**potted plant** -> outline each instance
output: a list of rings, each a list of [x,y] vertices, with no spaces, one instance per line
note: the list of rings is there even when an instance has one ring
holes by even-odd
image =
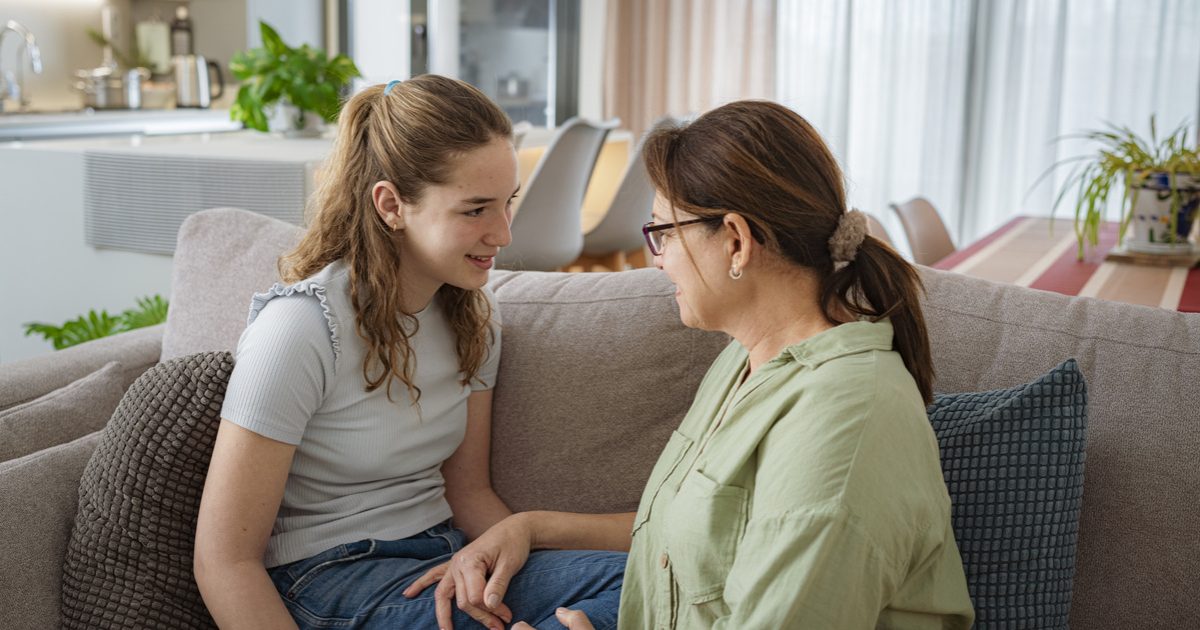
[[[263,46],[238,53],[230,61],[230,71],[242,83],[229,113],[233,120],[241,121],[246,127],[264,131],[282,131],[291,136],[314,136],[320,134],[323,123],[335,121],[341,106],[341,91],[354,77],[362,76],[353,61],[344,55],[329,57],[325,51],[304,44],[298,48],[289,47],[269,24],[259,21]]]
[[[1153,116],[1150,122],[1150,138],[1144,138],[1128,128],[1109,125],[1107,130],[1092,130],[1073,136],[1098,142],[1099,148],[1095,154],[1072,157],[1055,164],[1046,174],[1066,162],[1078,162],[1067,177],[1052,207],[1052,215],[1069,190],[1077,190],[1074,225],[1079,245],[1078,258],[1083,259],[1086,243],[1096,246],[1110,195],[1114,191],[1121,195],[1118,240],[1118,247],[1134,252],[1160,254],[1191,254],[1194,250],[1189,238],[1200,204],[1200,155],[1195,145],[1188,147],[1189,127],[1184,123],[1160,141]],[[1131,225],[1135,228],[1128,242],[1125,237]]]
[[[98,312],[94,309],[59,326],[42,322],[31,322],[24,324],[25,336],[41,335],[45,339],[51,342],[56,350],[76,345],[96,339],[139,328],[156,325],[166,321],[169,306],[167,301],[158,294],[137,299],[137,308],[130,308],[115,316],[102,309]]]

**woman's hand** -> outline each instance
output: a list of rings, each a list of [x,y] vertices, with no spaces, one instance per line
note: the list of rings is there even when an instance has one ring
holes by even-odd
[[[584,612],[565,608],[558,608],[556,611],[556,617],[559,622],[569,630],[594,630],[594,627]],[[512,630],[534,630],[532,626],[523,621],[513,625]]]
[[[458,608],[489,628],[503,628],[501,622],[510,623],[513,616],[503,600],[512,577],[524,566],[532,546],[532,534],[521,515],[514,515],[499,522],[477,539],[455,554],[451,561],[432,569],[416,581],[403,593],[412,598],[434,582],[439,582],[434,596],[439,627],[448,630],[453,627],[451,601],[455,602]]]
[[[491,629],[503,628],[505,624],[510,623],[512,618],[511,610],[502,603],[493,613],[485,610],[473,607],[461,608],[468,614],[482,625]],[[431,569],[403,591],[403,595],[410,599],[419,596],[421,592],[430,586],[439,583],[445,578],[453,561],[438,565]],[[439,624],[439,628],[446,629],[452,628],[452,611],[449,606],[449,601],[437,601],[435,591],[435,603]],[[454,596],[453,586],[451,586],[450,597]]]

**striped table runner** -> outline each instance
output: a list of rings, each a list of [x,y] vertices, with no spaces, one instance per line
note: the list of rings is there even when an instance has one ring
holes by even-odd
[[[1077,244],[1071,220],[1028,217],[1018,217],[978,241],[938,262],[932,267],[1000,282],[1071,295],[1085,296],[1189,312],[1200,312],[1200,268],[1159,267],[1104,261],[1104,255],[1116,245],[1118,225],[1108,221],[1102,226],[1099,247],[1087,249],[1084,261],[1076,261]]]

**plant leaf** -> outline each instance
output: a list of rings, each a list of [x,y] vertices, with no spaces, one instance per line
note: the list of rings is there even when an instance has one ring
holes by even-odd
[[[263,131],[268,130],[265,109],[284,98],[303,112],[316,112],[327,121],[335,121],[343,104],[341,98],[342,89],[355,77],[361,76],[361,72],[350,58],[340,54],[330,59],[326,51],[304,44],[296,48],[289,47],[269,24],[259,21],[264,46],[236,54],[230,64],[231,71],[243,82],[237,97],[231,108],[231,118],[241,121],[246,127]]]
[[[166,321],[168,309],[168,302],[161,295],[155,295],[137,299],[137,307],[128,309],[122,313],[121,318],[124,330],[130,330],[159,324]]]
[[[260,32],[264,48],[272,55],[276,57],[285,57],[292,51],[283,41],[275,29],[265,22],[260,20]]]
[[[24,336],[41,335],[44,340],[50,341],[56,350],[61,348],[63,333],[63,328],[49,324],[40,322],[31,322],[24,324],[25,329]]]

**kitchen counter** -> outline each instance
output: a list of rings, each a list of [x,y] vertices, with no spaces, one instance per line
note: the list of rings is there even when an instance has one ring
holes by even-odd
[[[242,129],[241,123],[230,120],[228,109],[111,110],[85,110],[0,114],[0,142],[95,136],[116,136],[134,134],[150,136],[191,133],[236,131]]]
[[[206,157],[218,159],[272,159],[307,162],[323,160],[332,146],[332,137],[328,132],[324,137],[293,139],[239,128],[216,133],[198,132],[173,135],[163,135],[134,133],[88,137],[52,138],[33,141],[16,141],[0,142],[0,152],[13,154],[36,152],[73,153],[80,154],[90,152],[121,153],[144,155]]]

